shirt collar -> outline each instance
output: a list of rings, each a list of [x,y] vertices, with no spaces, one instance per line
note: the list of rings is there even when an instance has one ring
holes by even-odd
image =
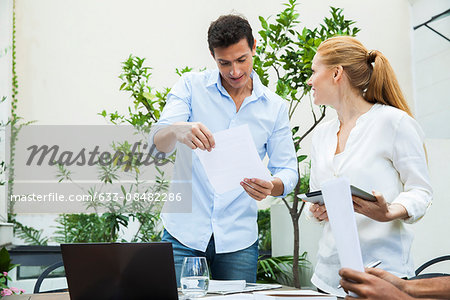
[[[253,69],[251,75],[252,80],[253,78],[253,82],[252,99],[253,97],[257,99],[261,98],[266,99],[264,89],[259,77]],[[206,86],[209,87],[215,85],[216,85],[219,90],[223,93],[225,92],[225,89],[222,84],[221,81],[220,73],[218,69],[214,69],[211,73],[208,79],[207,84]]]

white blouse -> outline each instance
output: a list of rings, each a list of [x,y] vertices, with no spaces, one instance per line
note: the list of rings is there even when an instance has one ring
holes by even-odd
[[[414,267],[410,252],[413,236],[412,232],[404,223],[413,223],[422,218],[431,203],[432,195],[423,141],[423,133],[417,122],[403,111],[390,106],[375,104],[369,111],[359,117],[347,140],[344,151],[335,155],[340,121],[336,119],[318,126],[312,139],[310,191],[320,190],[322,183],[334,177],[347,177],[351,184],[370,193],[374,190],[382,193],[388,203],[401,203],[406,209],[410,218],[403,220],[396,220],[389,222],[379,222],[357,213],[356,218],[364,265],[377,260],[383,261],[379,267],[400,277],[414,276]],[[329,222],[324,222],[323,234],[319,242],[318,258],[312,283],[322,290],[339,295],[345,295],[342,289],[338,290],[340,262]],[[307,205],[306,209],[308,216],[313,216]]]

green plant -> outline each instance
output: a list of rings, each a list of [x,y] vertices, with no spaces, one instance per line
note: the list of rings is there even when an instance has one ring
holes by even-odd
[[[28,244],[35,245],[39,245],[43,246],[48,244],[50,238],[43,236],[43,229],[39,230],[32,227],[26,226],[19,222],[14,218],[12,221],[14,225],[15,229],[15,232],[16,236],[22,239]]]
[[[97,210],[106,209],[108,213],[98,214],[64,214],[57,219],[58,225],[55,240],[59,242],[110,242],[118,240],[120,230],[127,227],[130,220],[138,221],[139,227],[131,239],[132,242],[142,241],[144,242],[157,241],[161,240],[161,230],[159,224],[159,213],[162,206],[155,201],[148,205],[140,201],[132,201],[132,203],[111,201],[106,203],[96,201],[95,195],[101,194],[105,187],[120,181],[120,172],[124,170],[113,161],[110,165],[100,166],[98,178],[102,183],[87,190],[82,189],[83,193],[91,196],[94,200],[87,205]],[[122,72],[119,77],[123,81],[119,89],[129,92],[134,105],[128,107],[128,114],[121,114],[116,111],[112,113],[108,113],[104,110],[99,114],[109,122],[116,125],[123,124],[131,124],[144,141],[151,125],[158,119],[165,104],[170,88],[165,88],[160,91],[156,90],[150,86],[151,68],[144,65],[145,59],[130,55],[127,60],[122,63]],[[144,193],[162,193],[168,189],[168,182],[163,171],[156,166],[155,184],[148,188],[140,178],[140,163],[132,156],[126,156],[127,163],[125,167],[134,177],[134,183],[128,186],[120,185],[121,191],[125,199],[127,194]],[[59,164],[57,176],[60,182],[65,180],[76,184],[72,179],[72,173],[63,166]],[[124,153],[130,153],[132,145],[126,141],[112,142],[112,149],[119,150]],[[193,69],[186,67],[175,72],[180,75]]]
[[[93,201],[87,202],[87,208],[92,208],[97,212],[90,214],[64,214],[60,216],[55,220],[59,223],[54,240],[60,243],[91,242],[114,242],[118,241],[121,229],[128,227],[130,219],[139,221],[139,227],[132,239],[132,242],[142,241],[144,242],[160,240],[161,234],[158,224],[161,205],[158,201],[147,202],[139,201],[127,201],[127,195],[134,194],[157,194],[161,194],[168,190],[168,182],[163,171],[157,168],[158,173],[155,178],[155,184],[149,186],[143,185],[140,179],[140,174],[138,166],[132,165],[132,171],[135,175],[133,183],[126,188],[124,185],[120,185],[123,198],[123,202],[115,201],[98,201],[100,196],[98,196],[103,194],[106,187],[119,180],[118,169],[111,166],[112,170],[107,167],[101,167],[98,177],[102,183],[96,186],[92,186],[87,190],[81,187],[82,193],[89,195]],[[71,172],[60,165],[58,177],[61,181],[67,181],[76,184],[71,177]],[[100,213],[100,210],[106,210],[106,213]]]
[[[127,60],[122,63],[122,73],[118,76],[123,82],[120,87],[121,90],[130,92],[134,105],[128,107],[128,115],[120,114],[116,111],[113,113],[108,113],[104,110],[99,114],[113,124],[117,124],[128,123],[137,129],[147,132],[151,125],[159,119],[162,110],[166,102],[167,95],[171,91],[168,87],[160,91],[155,90],[150,86],[149,81],[152,74],[150,73],[151,67],[144,65],[145,58],[140,58],[130,54]]]
[[[61,243],[78,243],[101,242],[116,242],[118,239],[118,234],[121,226],[125,227],[128,225],[129,217],[122,214],[109,213],[97,214],[91,213],[93,214],[64,214],[59,216],[56,221],[60,224],[55,232],[55,241]]]
[[[6,167],[8,172],[7,199],[10,199],[14,189],[14,181],[15,175],[14,171],[15,159],[15,150],[18,134],[22,128],[34,122],[35,121],[21,122],[22,118],[17,114],[18,100],[18,78],[16,68],[16,10],[15,6],[16,2],[15,0],[13,2],[13,18],[12,45],[11,49],[12,55],[12,82],[11,105],[11,115],[7,123],[10,127],[10,134],[9,149],[10,157]],[[13,222],[14,220],[14,215],[13,210],[14,202],[9,202],[8,211],[8,221]],[[4,101],[4,97],[2,101]]]
[[[258,247],[259,251],[267,251],[271,250],[271,236],[270,215],[270,208],[266,208],[268,209],[262,209],[258,210],[258,217],[257,221],[258,225],[258,240],[259,238]]]
[[[15,5],[17,1],[13,0],[12,44],[11,48],[12,62],[12,82],[11,105],[11,114],[6,123],[0,123],[1,127],[4,128],[8,125],[10,131],[9,150],[9,162],[2,161],[0,164],[0,175],[7,173],[7,199],[11,199],[14,189],[15,167],[15,154],[17,138],[19,133],[22,128],[34,122],[35,121],[21,122],[22,118],[17,114],[18,100],[18,78],[16,68],[16,10]],[[47,241],[45,238],[40,240],[42,232],[30,227],[24,226],[15,220],[14,209],[14,201],[8,201],[8,221],[15,224],[14,230],[17,235],[22,237],[29,241],[39,241],[46,245]],[[6,182],[0,179],[0,185],[4,185]],[[5,101],[7,97],[2,97],[1,102]],[[6,54],[6,48],[4,54]]]
[[[258,262],[257,271],[257,282],[264,283],[278,283],[286,285],[293,285],[294,278],[292,264],[293,266],[293,256],[279,256],[275,257],[259,258]],[[306,267],[308,266],[306,258],[307,253],[305,252],[299,256],[298,264],[301,266]]]
[[[16,2],[15,0],[13,2],[13,20],[12,43],[12,83],[11,106],[11,117],[9,121],[11,133],[10,142],[10,157],[8,169],[8,188],[7,199],[9,199],[13,193],[14,185],[14,171],[15,145],[17,141],[17,136],[19,132],[21,127],[19,124],[21,118],[16,114],[17,109],[18,97],[17,99],[18,91],[18,80],[16,68],[16,10],[15,6]],[[13,218],[13,202],[11,202],[8,207],[9,218]]]
[[[300,173],[300,163],[304,162],[307,157],[301,150],[301,143],[325,117],[326,107],[314,108],[309,94],[310,90],[307,81],[312,74],[311,68],[312,60],[321,42],[330,37],[341,34],[354,36],[361,30],[352,26],[355,22],[344,18],[343,9],[331,7],[330,12],[331,16],[324,18],[323,23],[317,28],[311,29],[304,27],[301,31],[297,31],[299,20],[299,14],[296,9],[296,0],[289,0],[285,5],[285,9],[276,15],[275,20],[271,21],[259,16],[262,28],[259,32],[261,36],[254,60],[254,70],[259,76],[263,84],[267,86],[271,84],[276,86],[276,93],[282,97],[288,102],[289,110],[289,117],[293,122],[293,116],[305,97],[308,96],[313,120],[311,125],[302,124],[293,126],[292,133],[299,166],[298,171],[301,176],[292,193],[282,199],[289,211],[292,220],[294,231],[294,242],[293,265],[294,286],[300,289],[300,281],[298,276],[299,260],[299,227],[298,222],[305,204],[300,202],[297,195],[309,191],[309,175]]]
[[[161,241],[162,237],[162,231],[158,227],[160,219],[159,213],[136,213],[131,216],[138,221],[140,225],[136,233],[131,242],[135,242],[139,241],[144,242],[154,242]]]
[[[8,274],[11,270],[20,265],[16,264],[13,264],[12,262],[9,254],[5,247],[3,247],[0,251],[0,298],[4,296],[7,296],[15,294],[23,294],[24,290],[19,289],[12,287],[8,287],[7,282],[7,281],[11,279]]]
[[[4,186],[6,183],[5,179],[4,178],[4,174],[6,174],[7,169],[7,165],[5,161],[2,160],[0,163],[0,186]],[[5,128],[10,122],[10,120],[9,120],[5,123],[2,121],[0,121],[0,131],[3,131]],[[6,101],[7,96],[3,96],[0,100],[0,104]]]

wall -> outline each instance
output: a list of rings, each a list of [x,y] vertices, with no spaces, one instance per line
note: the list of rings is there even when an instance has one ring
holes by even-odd
[[[0,123],[4,125],[7,121],[9,116],[8,112],[10,106],[11,84],[11,70],[12,64],[11,49],[12,43],[11,39],[12,35],[12,1],[6,0],[0,0],[0,26],[1,30],[0,39],[0,99],[2,99],[5,95],[7,100],[0,104]],[[12,233],[11,226],[3,223],[7,221],[6,191],[6,185],[0,185],[0,245],[11,243]],[[5,142],[6,132],[4,127],[0,127],[0,162],[5,161],[6,151],[7,146]],[[0,181],[6,181],[6,174],[0,174]]]
[[[449,70],[450,62],[450,43],[438,34],[423,26],[414,31],[413,36],[413,65],[415,69],[415,76],[414,80],[416,88],[416,93],[415,102],[417,119],[422,126],[427,137],[437,139],[450,139],[450,97],[448,91],[450,84],[450,74]],[[412,2],[412,15],[413,25],[416,26],[430,20],[431,17],[439,14],[449,9],[449,1],[441,0],[418,0]],[[450,15],[439,19],[428,24],[431,27],[450,39]]]
[[[448,191],[448,183],[450,179],[450,164],[449,160],[450,148],[450,97],[448,91],[450,84],[450,42],[425,27],[421,27],[413,32],[413,62],[414,72],[416,116],[424,131],[427,138],[426,144],[429,156],[429,167],[434,193],[433,203],[423,220],[411,226],[417,235],[412,248],[413,256],[417,266],[435,257],[450,254],[450,240],[447,235],[450,227],[450,197]],[[433,16],[437,15],[449,9],[449,1],[443,0],[411,0],[413,26],[417,26],[429,20]],[[427,24],[450,39],[450,15]],[[438,264],[430,270],[450,273],[450,262]]]
[[[433,198],[433,202],[424,218],[418,222],[409,226],[415,231],[415,239],[412,248],[413,257],[417,267],[426,262],[439,256],[450,255],[450,241],[449,237],[450,219],[450,196],[448,192],[448,185],[450,177],[450,162],[449,158],[450,148],[450,139],[430,139],[426,141],[429,158],[429,170],[434,193]],[[430,271],[450,273],[450,262],[436,264],[435,266],[426,271]]]
[[[174,72],[175,68],[188,65],[197,68],[215,66],[207,48],[206,33],[210,22],[220,15],[232,12],[242,13],[248,18],[255,32],[261,28],[257,17],[274,15],[283,8],[282,1],[269,1],[238,0],[224,1],[196,0],[147,1],[135,0],[125,2],[114,0],[105,4],[99,1],[21,0],[17,5],[18,66],[21,104],[19,112],[27,120],[37,120],[39,124],[104,124],[104,120],[95,114],[105,109],[109,111],[124,111],[129,102],[128,94],[119,91],[120,81],[117,77],[121,70],[120,62],[126,59],[130,53],[147,58],[148,64],[154,68],[152,82],[155,87],[164,87],[173,85],[177,78]],[[345,16],[357,21],[357,25],[362,28],[359,38],[370,48],[379,48],[390,58],[408,97],[412,98],[412,81],[409,51],[402,51],[395,45],[402,44],[406,50],[410,48],[408,4],[406,0],[392,1],[382,0],[373,8],[361,1],[341,0],[337,1],[303,1],[298,6],[302,22],[300,26],[316,26],[328,13],[330,5],[345,8]],[[390,14],[384,13],[384,7],[389,7]]]

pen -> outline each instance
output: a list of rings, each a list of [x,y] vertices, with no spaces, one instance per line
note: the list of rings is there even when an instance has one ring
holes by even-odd
[[[375,261],[367,265],[366,268],[374,268],[381,264],[382,262],[378,260],[379,261]]]
[[[378,260],[379,261],[376,261],[372,262],[365,266],[365,268],[374,268],[381,264],[382,262]],[[339,285],[338,286],[337,288],[339,289],[343,286]]]

